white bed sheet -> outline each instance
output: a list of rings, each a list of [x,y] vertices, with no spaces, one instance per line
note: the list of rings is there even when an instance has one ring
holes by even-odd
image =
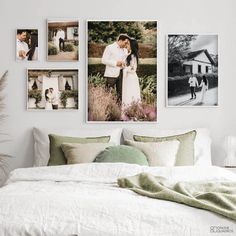
[[[222,168],[212,166],[208,167],[197,166],[193,167],[149,167],[120,163],[91,163],[84,164],[61,166],[27,168],[17,169],[12,172],[6,185],[0,189],[0,235],[9,236],[29,235],[34,236],[65,236],[69,235],[92,236],[110,236],[114,235],[129,236],[149,235],[182,236],[202,236],[213,235],[210,231],[211,227],[227,227],[234,232],[226,235],[236,235],[236,222],[211,212],[168,201],[153,199],[138,195],[130,190],[119,188],[116,182],[117,178],[136,174],[144,171],[168,178],[173,181],[222,180],[236,180],[236,175]]]

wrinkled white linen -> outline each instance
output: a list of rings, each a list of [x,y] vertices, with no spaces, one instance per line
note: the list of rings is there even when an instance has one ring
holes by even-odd
[[[224,181],[231,180],[236,181],[236,175],[222,168],[212,166],[208,167],[197,166],[183,167],[150,167],[119,163],[92,163],[84,164],[61,166],[27,168],[17,169],[12,172],[6,185],[0,189],[0,236],[28,235],[35,236],[65,236],[70,235],[103,236],[122,235],[120,236],[159,235],[191,236],[212,235],[209,227],[216,226],[229,227],[233,232],[226,235],[236,235],[236,222],[211,212],[168,201],[153,199],[138,195],[130,190],[119,188],[117,184],[117,178],[133,175],[142,172],[149,172],[155,175],[166,177],[174,182],[179,181],[196,181],[205,180]]]

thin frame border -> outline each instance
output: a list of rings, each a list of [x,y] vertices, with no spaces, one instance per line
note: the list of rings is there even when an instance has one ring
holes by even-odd
[[[81,33],[80,21],[78,17],[71,17],[67,18],[61,17],[63,18],[50,18],[46,19],[46,61],[49,62],[79,62],[80,60],[80,50],[81,36],[80,31]],[[67,21],[74,20],[78,21],[78,34],[79,32],[78,39],[78,60],[49,60],[48,57],[48,25],[49,21],[63,21],[63,20]]]
[[[220,85],[220,81],[219,77],[220,73],[220,67],[218,67],[218,104],[215,106],[177,106],[169,105],[168,102],[168,36],[173,34],[176,35],[207,35],[211,36],[212,35],[216,35],[217,37],[218,56],[219,56],[220,52],[219,41],[219,34],[217,33],[201,33],[195,32],[197,33],[188,32],[185,32],[181,33],[167,33],[165,37],[166,37],[165,40],[166,45],[165,50],[165,57],[166,55],[165,62],[165,101],[165,107],[168,108],[219,108],[220,106]],[[218,59],[220,62],[219,58],[221,57],[218,57]],[[219,64],[221,63],[217,63]]]
[[[41,68],[27,68],[26,71],[27,75],[26,73],[26,111],[31,112],[43,112],[44,114],[45,110],[47,112],[66,112],[78,112],[80,109],[81,104],[80,100],[80,84],[79,79],[80,73],[78,68],[49,68],[47,67],[43,68],[39,67]],[[28,71],[31,70],[77,70],[78,76],[78,108],[76,109],[62,109],[54,110],[36,109],[29,109],[28,104]]]
[[[158,21],[157,19],[153,20],[154,19],[144,20],[140,19],[136,20],[130,20],[132,19],[125,20],[121,19],[123,20],[118,19],[116,20],[107,19],[95,20],[91,19],[87,19],[86,22],[86,45],[85,43],[86,49],[86,54],[85,52],[86,59],[85,63],[86,69],[85,71],[86,75],[86,103],[85,107],[86,111],[85,118],[85,123],[90,124],[157,124],[158,122],[158,101],[157,97],[158,93],[157,91],[156,100],[156,114],[157,120],[155,121],[88,121],[88,75],[88,23],[91,22],[105,22],[109,21],[118,22],[123,22],[127,21],[128,22],[133,22],[150,21],[156,22],[157,25],[156,42],[157,47],[156,60],[158,59]],[[156,72],[156,85],[157,87],[158,75],[158,63],[156,62],[157,67]]]

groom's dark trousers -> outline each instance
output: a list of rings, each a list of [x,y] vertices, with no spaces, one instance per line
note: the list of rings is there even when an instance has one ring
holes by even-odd
[[[123,75],[123,68],[122,70],[121,68],[120,73],[118,77],[105,77],[106,81],[106,87],[110,90],[111,88],[115,89],[116,88],[118,100],[120,103],[122,99],[122,91]]]
[[[64,52],[65,48],[65,41],[61,38],[59,38],[59,48],[61,52],[63,50]]]

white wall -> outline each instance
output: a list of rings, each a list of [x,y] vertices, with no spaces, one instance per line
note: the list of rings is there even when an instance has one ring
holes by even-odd
[[[1,24],[0,45],[0,74],[9,69],[9,77],[6,102],[6,112],[10,117],[3,128],[10,133],[13,142],[0,148],[7,151],[15,157],[12,161],[12,167],[31,166],[33,161],[33,144],[31,128],[34,126],[75,127],[85,126],[89,128],[98,127],[109,128],[121,125],[115,124],[85,124],[85,81],[86,77],[85,70],[85,25],[86,19],[124,19],[128,20],[143,19],[158,19],[158,38],[158,124],[130,125],[145,129],[145,127],[162,128],[175,128],[206,127],[211,130],[213,141],[213,159],[215,164],[221,164],[223,155],[221,145],[224,135],[236,134],[236,127],[235,90],[236,86],[235,67],[236,37],[235,25],[236,21],[236,1],[232,0],[221,1],[217,0],[181,0],[177,1],[169,0],[148,0],[144,1],[130,0],[121,0],[117,1],[107,0],[69,0],[65,1],[53,0],[42,0],[38,1],[28,0],[19,1],[9,0],[0,0],[0,20]],[[165,34],[174,33],[219,33],[219,62],[220,70],[219,74],[220,90],[219,100],[220,108],[165,108],[165,80],[166,76],[165,69]],[[78,66],[80,70],[80,110],[76,112],[26,112],[26,68],[39,67],[66,67],[73,68]],[[46,62],[46,18],[78,17],[81,23],[80,36],[80,45],[81,59],[80,63],[60,63]],[[20,63],[15,61],[15,28],[39,28],[39,39],[41,51],[40,62]]]

